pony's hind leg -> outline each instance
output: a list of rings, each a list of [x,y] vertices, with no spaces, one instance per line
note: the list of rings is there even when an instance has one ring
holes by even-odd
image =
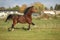
[[[17,21],[15,20],[13,20],[13,23],[11,27],[7,29],[10,31],[14,31],[14,27],[17,23]]]
[[[14,31],[14,24],[12,24],[11,30]]]
[[[9,29],[8,27],[8,31],[14,31],[14,24],[12,24],[12,25]]]
[[[36,25],[33,23],[32,21],[32,25]]]

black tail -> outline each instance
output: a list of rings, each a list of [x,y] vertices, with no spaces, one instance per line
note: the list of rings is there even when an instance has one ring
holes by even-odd
[[[13,16],[11,13],[10,15],[8,15],[6,20],[4,21],[7,22],[7,20],[12,19],[12,15]]]

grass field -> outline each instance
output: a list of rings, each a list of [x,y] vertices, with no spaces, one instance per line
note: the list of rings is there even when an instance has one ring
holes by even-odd
[[[27,28],[28,25],[26,24],[18,24],[14,27],[19,29],[15,29],[15,31],[11,32],[13,31],[8,31],[8,28],[11,26],[12,22],[13,21],[9,21],[5,23],[4,20],[0,19],[0,40],[60,40],[60,19],[55,19],[47,20],[43,20],[33,19],[33,22],[37,25],[35,27],[31,25],[31,31],[26,31],[21,28],[23,27]]]

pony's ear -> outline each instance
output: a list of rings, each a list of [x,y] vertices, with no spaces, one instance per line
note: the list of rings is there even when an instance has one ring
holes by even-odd
[[[30,6],[33,8],[35,6]]]

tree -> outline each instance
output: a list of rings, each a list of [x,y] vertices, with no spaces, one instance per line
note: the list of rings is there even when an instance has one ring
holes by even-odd
[[[45,10],[49,10],[46,6],[45,9]]]
[[[35,8],[37,11],[37,13],[41,14],[41,10],[42,12],[45,8],[44,5],[38,2],[36,2],[33,4]]]
[[[12,7],[10,7],[5,10],[14,10],[12,11],[16,10],[14,11],[19,11],[19,7],[20,8],[17,4],[16,6],[11,8]]]
[[[20,8],[17,4],[16,6],[11,9],[14,10],[19,11],[19,7]]]
[[[10,7],[5,10],[12,10],[12,8]]]
[[[51,5],[50,10],[53,10],[53,7]]]
[[[0,7],[0,10],[5,10],[5,7]]]
[[[19,9],[19,10],[22,14],[27,7],[26,3],[25,5],[24,3]]]
[[[56,10],[60,10],[60,4],[56,4],[54,9]]]

